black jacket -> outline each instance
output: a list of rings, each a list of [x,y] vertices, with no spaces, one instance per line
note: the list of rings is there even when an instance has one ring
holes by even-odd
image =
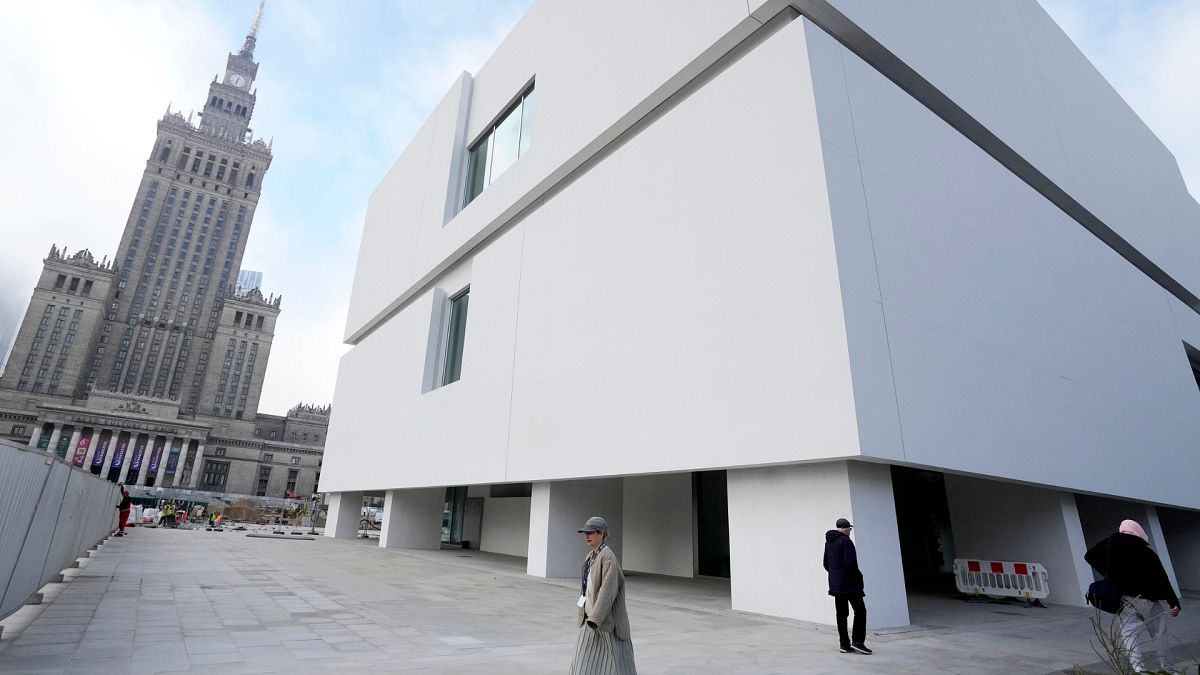
[[[1138,596],[1151,600],[1167,600],[1171,607],[1178,607],[1180,603],[1160,559],[1147,543],[1139,537],[1118,532],[1096,544],[1085,555],[1085,561],[1103,575],[1120,595]]]
[[[131,509],[131,497],[125,495],[117,506],[118,509],[123,511]]]
[[[855,544],[845,533],[835,529],[827,532],[823,563],[824,568],[828,571],[829,595],[842,595],[865,596],[863,576],[858,566]]]

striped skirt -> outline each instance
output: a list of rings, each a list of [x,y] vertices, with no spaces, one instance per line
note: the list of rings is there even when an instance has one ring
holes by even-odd
[[[574,656],[570,670],[571,675],[636,675],[632,640],[620,640],[611,632],[601,632],[584,623],[579,630]]]

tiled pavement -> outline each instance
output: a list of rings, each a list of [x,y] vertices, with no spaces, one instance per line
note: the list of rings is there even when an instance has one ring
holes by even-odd
[[[111,539],[53,599],[15,631],[11,618],[0,642],[0,673],[335,673],[362,672],[563,673],[569,663],[575,634],[573,581],[546,582],[525,577],[517,560],[472,552],[405,552],[380,550],[370,542],[324,539],[305,541],[246,538],[243,533],[136,529],[127,538]],[[730,612],[722,582],[686,582],[631,575],[629,604],[640,673],[951,672],[1045,672],[1093,662],[1087,611],[1073,608],[1026,610],[1017,606],[967,606],[959,602],[925,599],[914,602],[914,620],[926,625],[870,636],[875,656],[840,655],[831,628]],[[1200,607],[1171,623],[1187,654],[1194,653]]]

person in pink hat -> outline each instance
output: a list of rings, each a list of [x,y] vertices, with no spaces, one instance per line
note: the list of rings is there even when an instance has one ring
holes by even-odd
[[[1093,546],[1085,555],[1085,560],[1109,581],[1121,598],[1121,606],[1118,616],[1120,624],[1120,635],[1134,672],[1149,671],[1145,646],[1153,645],[1159,665],[1154,671],[1172,671],[1168,660],[1167,615],[1177,617],[1181,610],[1179,599],[1158,556],[1150,546],[1146,532],[1137,521],[1123,520],[1118,532]]]

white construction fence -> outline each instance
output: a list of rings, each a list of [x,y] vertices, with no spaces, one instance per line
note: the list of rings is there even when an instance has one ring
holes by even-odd
[[[116,485],[75,467],[49,453],[0,439],[0,581],[3,594],[0,598],[0,618],[6,617],[25,603],[30,597],[93,546],[105,539],[116,525],[120,495]]]

